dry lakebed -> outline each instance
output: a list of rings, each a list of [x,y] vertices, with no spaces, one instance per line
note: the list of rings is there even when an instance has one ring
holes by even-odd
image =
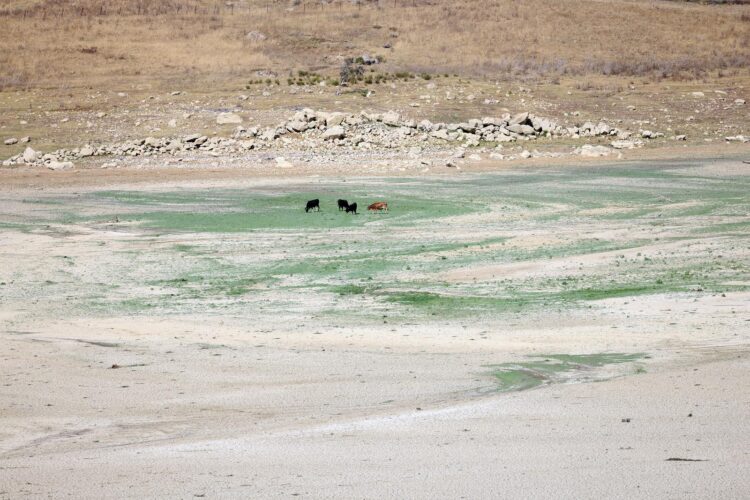
[[[750,172],[740,157],[533,166],[447,175],[247,177],[120,183],[0,188],[0,498],[204,497],[493,498],[742,498],[750,489]],[[338,198],[359,202],[357,216],[337,210]],[[388,213],[368,213],[367,204],[387,199]],[[319,197],[322,210],[305,214],[305,201]]]

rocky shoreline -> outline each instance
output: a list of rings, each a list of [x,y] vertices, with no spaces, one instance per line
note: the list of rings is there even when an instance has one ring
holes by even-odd
[[[587,122],[580,126],[564,127],[550,119],[527,113],[472,119],[459,123],[448,123],[412,120],[392,111],[380,114],[364,112],[353,114],[302,109],[278,126],[262,128],[242,126],[242,118],[232,113],[221,114],[216,121],[221,124],[238,124],[230,137],[193,134],[176,137],[150,137],[122,142],[96,145],[86,144],[78,148],[57,150],[45,153],[27,146],[25,151],[2,161],[3,166],[38,166],[58,170],[74,168],[73,162],[91,157],[132,157],[162,155],[176,155],[183,152],[201,152],[216,156],[244,153],[253,150],[271,150],[294,149],[306,151],[357,151],[402,149],[413,154],[432,149],[459,148],[451,157],[462,157],[464,149],[481,147],[483,151],[491,151],[491,159],[527,158],[538,155],[524,149],[518,155],[503,153],[504,144],[535,140],[541,138],[557,139],[566,138],[572,139],[601,137],[612,138],[609,147],[585,145],[576,149],[575,153],[590,156],[605,156],[616,149],[628,149],[643,145],[643,139],[663,137],[663,134],[646,131],[637,134],[612,127],[604,122],[595,123]]]
[[[199,133],[175,137],[153,137],[94,146],[89,144],[73,149],[60,149],[47,153],[34,150],[31,146],[2,162],[3,166],[37,166],[57,170],[73,169],[75,161],[91,157],[109,157],[122,158],[161,155],[176,155],[186,152],[202,152],[215,157],[265,150],[270,151],[294,150],[311,152],[362,152],[380,150],[401,150],[413,156],[426,152],[454,149],[444,164],[449,167],[457,166],[454,159],[464,157],[467,149],[476,148],[478,152],[487,152],[492,160],[512,160],[520,158],[563,156],[563,153],[543,153],[526,149],[511,153],[504,149],[510,143],[520,143],[544,138],[550,140],[595,138],[609,140],[608,145],[583,144],[572,149],[571,154],[592,157],[607,156],[619,150],[641,147],[649,140],[665,137],[663,133],[648,130],[630,131],[613,127],[603,121],[598,123],[586,122],[579,126],[563,126],[551,119],[538,116],[526,112],[498,117],[485,117],[458,123],[432,122],[426,119],[418,122],[391,111],[380,114],[364,112],[352,113],[318,111],[307,108],[296,113],[278,126],[262,128],[256,126],[244,127],[240,116],[233,113],[221,113],[216,123],[237,125],[230,137],[204,135]],[[750,138],[741,136],[725,137],[726,141],[749,142]],[[275,159],[280,166],[285,166],[285,158],[279,157]],[[687,137],[680,135],[672,139],[683,142]],[[116,164],[103,163],[105,168]]]

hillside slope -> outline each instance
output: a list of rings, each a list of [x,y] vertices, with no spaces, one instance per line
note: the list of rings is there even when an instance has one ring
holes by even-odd
[[[364,4],[249,0],[235,3],[200,0],[157,2],[152,0],[103,2],[99,0],[20,0],[7,3],[0,11],[0,64],[4,69],[0,87],[78,85],[125,79],[242,78],[275,73],[284,79],[291,70],[312,69],[335,76],[344,58],[365,54],[380,55],[385,61],[379,71],[414,71],[432,74],[452,73],[505,79],[554,78],[563,75],[651,75],[675,79],[700,77],[708,70],[746,71],[750,64],[750,5],[713,6],[671,2],[544,0],[517,2],[510,0],[401,0]]]

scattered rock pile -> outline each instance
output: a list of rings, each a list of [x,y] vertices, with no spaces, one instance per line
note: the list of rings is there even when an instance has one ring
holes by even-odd
[[[161,154],[176,154],[187,151],[200,151],[216,156],[241,153],[252,149],[271,149],[293,145],[304,150],[314,150],[344,148],[355,150],[411,148],[427,144],[470,147],[486,144],[534,140],[541,137],[557,138],[613,137],[612,147],[619,149],[633,148],[644,144],[639,140],[629,140],[631,133],[614,128],[603,122],[596,124],[587,122],[580,126],[562,126],[550,119],[536,116],[525,111],[514,116],[488,117],[457,123],[434,123],[428,120],[417,121],[403,117],[397,112],[374,113],[362,112],[354,114],[303,109],[278,126],[264,128],[243,126],[239,116],[228,113],[220,116],[219,122],[238,124],[231,138],[198,134],[171,138],[149,138],[97,146],[87,145],[73,149],[62,149],[45,154],[27,147],[25,151],[4,161],[3,166],[21,165],[54,166],[94,156],[149,156]],[[661,136],[650,132],[640,134],[644,138],[653,138]]]
[[[480,142],[501,143],[535,139],[539,137],[582,137],[615,136],[626,140],[630,135],[610,126],[603,122],[596,124],[588,122],[579,127],[564,127],[547,118],[538,117],[526,112],[514,116],[486,117],[459,123],[434,123],[428,120],[417,121],[402,117],[398,112],[390,111],[382,114],[362,112],[357,114],[331,113],[305,109],[296,113],[292,118],[272,132],[275,138],[290,133],[299,133],[306,139],[331,141],[338,145],[364,147],[375,145],[382,147],[399,147],[414,142],[433,140],[448,142],[463,143],[467,146],[477,146]],[[244,136],[240,130],[239,137]]]

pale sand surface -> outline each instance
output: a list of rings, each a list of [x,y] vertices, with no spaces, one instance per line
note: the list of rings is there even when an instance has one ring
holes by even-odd
[[[369,316],[322,316],[317,313],[333,304],[326,294],[297,292],[289,305],[256,310],[255,293],[277,305],[290,297],[291,277],[276,289],[260,283],[245,307],[230,301],[226,313],[208,307],[227,303],[209,298],[184,310],[166,304],[150,313],[94,312],[81,308],[100,281],[114,280],[119,287],[107,293],[145,297],[160,291],[146,276],[169,264],[171,245],[189,243],[230,255],[238,246],[253,259],[266,259],[250,232],[232,236],[143,232],[136,223],[89,220],[23,230],[3,229],[0,256],[3,298],[0,319],[0,498],[289,497],[394,498],[744,498],[750,489],[750,293],[747,288],[748,245],[746,233],[690,233],[698,225],[744,221],[748,214],[671,215],[694,209],[695,203],[675,203],[663,210],[668,223],[649,218],[635,224],[606,217],[623,209],[615,204],[583,215],[606,216],[588,222],[580,213],[559,223],[527,219],[523,212],[508,217],[517,234],[506,243],[517,251],[574,240],[580,234],[615,241],[636,237],[642,243],[634,248],[584,252],[572,258],[542,256],[515,262],[483,262],[498,249],[496,242],[462,252],[451,248],[438,255],[471,258],[468,265],[435,269],[434,275],[456,287],[492,285],[499,280],[538,285],[549,279],[583,279],[615,272],[614,262],[637,272],[644,256],[670,255],[663,265],[719,255],[740,263],[733,276],[723,277],[726,293],[687,291],[606,298],[590,302],[591,307],[553,307],[478,317],[400,317],[384,323]],[[554,384],[520,392],[499,393],[490,366],[547,353],[645,353],[635,374],[631,365],[609,365],[573,378],[576,383]],[[131,186],[111,177],[98,184],[44,185],[44,196],[69,198],[113,187],[152,191],[187,187],[269,186],[282,190],[300,179],[236,179],[168,178]],[[3,195],[3,223],[22,222],[44,210],[28,200],[42,194],[36,188],[10,183]],[[445,219],[442,228],[422,227],[419,238],[441,230],[458,239],[469,237],[482,217],[472,214]],[[709,162],[687,170],[713,177],[747,175],[735,162]],[[394,283],[427,279],[428,271],[400,270]],[[375,299],[350,302],[353,308],[381,307]],[[565,204],[549,203],[540,212],[557,214]]]

